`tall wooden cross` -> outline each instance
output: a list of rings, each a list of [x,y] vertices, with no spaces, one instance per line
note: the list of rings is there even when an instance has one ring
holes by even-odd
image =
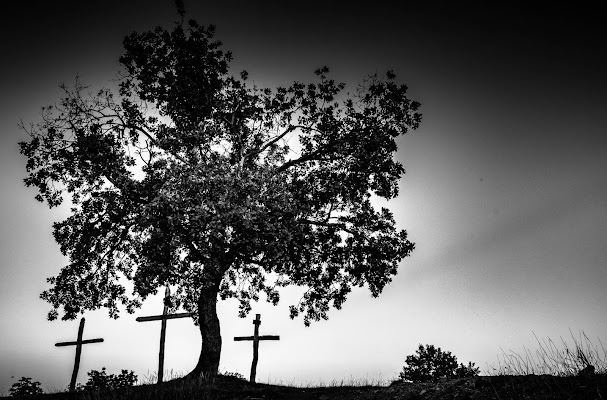
[[[82,346],[84,344],[103,342],[105,340],[102,338],[90,339],[86,340],[82,340],[84,326],[85,322],[84,316],[80,321],[77,340],[69,342],[60,342],[55,344],[56,347],[76,345],[76,353],[74,367],[70,384],[69,392],[74,392],[75,390],[76,381],[79,368]]]
[[[136,318],[137,323],[138,322],[156,321],[161,320],[161,326],[160,343],[159,356],[158,379],[158,384],[161,384],[163,380],[164,362],[164,354],[166,331],[166,321],[169,319],[173,319],[190,317],[194,315],[194,313],[187,312],[183,313],[168,314],[168,302],[170,298],[170,291],[168,286],[165,291],[164,306],[162,315],[140,317]]]
[[[280,340],[280,337],[276,335],[267,335],[259,336],[259,326],[261,323],[260,314],[256,314],[256,317],[253,323],[255,325],[254,330],[254,336],[238,337],[234,337],[234,341],[246,341],[253,340],[253,357],[250,376],[250,382],[255,383],[257,363],[258,361],[258,349],[260,340]]]

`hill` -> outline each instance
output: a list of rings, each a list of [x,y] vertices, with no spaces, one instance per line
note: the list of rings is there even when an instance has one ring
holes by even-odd
[[[45,394],[26,398],[38,400],[118,400],[122,399],[203,400],[267,400],[282,399],[305,400],[367,400],[400,399],[423,400],[454,399],[465,400],[494,399],[498,400],[513,399],[607,399],[607,373],[588,376],[558,377],[547,375],[504,376],[480,376],[433,383],[414,383],[394,382],[389,387],[378,386],[294,387],[264,384],[253,384],[234,377],[222,376],[206,381],[189,381],[178,379],[164,383],[161,387],[154,385],[135,386],[110,392],[84,392]]]

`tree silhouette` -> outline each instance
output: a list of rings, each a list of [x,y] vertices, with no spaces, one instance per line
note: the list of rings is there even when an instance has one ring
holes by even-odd
[[[406,98],[406,86],[397,84],[391,71],[385,77],[369,76],[352,94],[344,92],[345,85],[328,78],[328,67],[317,69],[314,83],[262,89],[249,84],[245,70],[237,77],[229,74],[230,53],[221,50],[221,42],[214,40],[214,28],[183,21],[169,31],[162,28],[125,37],[119,93],[106,88],[92,94],[78,79],[74,87],[61,86],[65,92],[58,105],[44,108],[40,122],[25,128],[32,140],[20,143],[20,151],[28,158],[26,185],[38,187],[36,199],[57,207],[68,193],[71,197],[71,214],[65,221],[54,223],[54,237],[69,262],[57,276],[48,279],[51,287],[40,295],[54,307],[47,318],[56,319],[62,306],[64,320],[73,319],[81,312],[107,307],[112,318],[117,318],[122,304],[130,314],[163,285],[173,286],[171,306],[195,312],[203,341],[199,361],[191,375],[217,374],[221,348],[220,324],[216,313],[217,299],[238,298],[240,316],[245,316],[263,291],[269,302],[278,304],[280,287],[294,284],[303,288],[302,300],[290,306],[291,319],[302,313],[305,325],[326,317],[331,305],[339,310],[353,286],[367,286],[376,297],[396,273],[399,262],[414,249],[404,230],[397,230],[389,209],[376,210],[371,201],[373,195],[388,199],[396,197],[403,166],[393,159],[397,137],[420,125],[419,103]],[[133,294],[127,294],[124,283],[133,281]]]

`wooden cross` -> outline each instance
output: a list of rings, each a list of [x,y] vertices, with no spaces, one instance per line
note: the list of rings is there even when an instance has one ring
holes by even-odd
[[[105,340],[101,338],[94,339],[82,340],[84,326],[85,322],[85,317],[81,318],[78,333],[77,341],[65,342],[60,342],[55,344],[56,347],[76,345],[76,353],[74,367],[70,384],[69,392],[74,392],[75,390],[76,381],[79,368],[82,346],[84,344],[103,342]]]
[[[161,325],[160,343],[159,356],[158,379],[158,384],[161,384],[163,380],[164,362],[164,354],[166,331],[166,321],[169,319],[173,319],[190,317],[196,314],[188,312],[182,313],[168,314],[168,301],[170,298],[170,291],[168,286],[165,291],[165,295],[163,313],[162,315],[142,317],[135,318],[137,322],[142,322],[162,320]]]
[[[259,336],[259,326],[261,323],[260,314],[256,314],[256,317],[253,323],[255,325],[254,330],[254,336],[240,337],[234,337],[234,341],[246,341],[253,340],[253,357],[250,376],[250,382],[255,384],[257,361],[258,363],[258,349],[260,340],[280,340],[280,337],[276,335],[267,335]]]

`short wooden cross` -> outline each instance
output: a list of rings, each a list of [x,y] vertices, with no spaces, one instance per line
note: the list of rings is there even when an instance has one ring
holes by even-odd
[[[168,319],[187,318],[196,314],[188,312],[182,313],[168,314],[168,301],[170,298],[170,291],[168,286],[165,291],[165,295],[163,313],[162,315],[141,317],[136,318],[137,323],[138,322],[156,321],[161,320],[160,348],[159,351],[158,384],[161,384],[163,380],[164,362],[164,354],[166,331],[166,322]]]
[[[276,335],[267,335],[259,336],[259,326],[261,323],[260,314],[256,314],[256,317],[253,323],[255,325],[254,330],[254,336],[240,337],[234,337],[234,341],[253,341],[253,357],[250,376],[250,382],[255,384],[256,374],[256,370],[258,359],[258,349],[260,340],[280,340],[280,337]]]
[[[69,342],[59,342],[54,345],[58,347],[76,345],[76,353],[74,367],[70,384],[69,392],[74,392],[75,390],[76,381],[79,368],[82,346],[83,344],[96,343],[102,342],[105,340],[101,338],[94,339],[82,340],[84,326],[85,322],[84,316],[80,321],[77,340]]]

